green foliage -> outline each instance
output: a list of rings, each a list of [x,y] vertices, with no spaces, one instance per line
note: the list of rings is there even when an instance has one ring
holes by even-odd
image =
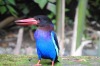
[[[87,18],[88,17],[92,17],[92,16],[87,8],[86,13]]]
[[[7,10],[5,6],[1,6],[0,9],[1,9],[0,12],[2,14],[4,14]]]
[[[12,7],[13,6],[7,5],[7,7],[9,11],[13,16],[17,17],[17,13],[16,10]]]
[[[52,12],[52,17],[49,18],[53,19],[51,18],[56,16],[56,2],[59,0],[31,0],[31,2],[26,0],[27,1],[21,0],[0,0],[0,12],[1,16],[4,14],[8,14],[12,15],[16,17],[20,15],[20,13],[22,17],[22,15],[25,16],[29,15],[31,10],[32,10],[32,6],[34,8],[33,4],[34,6],[33,2],[37,3],[41,9],[41,10],[46,9],[50,12],[46,15],[50,15]],[[98,20],[99,23],[100,19],[99,21],[99,15],[97,14],[96,16],[94,12],[96,11],[95,10],[94,8],[96,8],[96,10],[99,10],[100,2],[100,0],[94,0],[96,1],[92,0],[89,0],[88,7],[87,11],[86,9],[87,12],[86,13],[87,17],[91,18],[92,17],[94,18],[92,19]],[[66,5],[67,3],[68,8],[71,4],[72,2],[72,6],[74,2],[74,4],[78,2],[77,1],[69,0],[65,0]],[[66,6],[65,10],[66,14],[68,11],[70,14],[70,8],[68,9]],[[66,16],[70,18],[71,16],[71,20],[74,20],[72,18],[74,17],[70,15],[70,16]],[[53,20],[55,23],[57,21],[54,21],[54,18],[56,20],[54,17]],[[93,7],[91,7],[92,4]],[[71,9],[75,9],[73,8],[71,8]],[[68,19],[67,21],[69,22]],[[79,1],[81,0],[77,0]],[[28,2],[30,3],[27,3]]]
[[[52,14],[54,13],[50,13],[49,15],[48,13],[48,17],[52,19],[54,15]]]
[[[49,0],[34,0],[34,2],[36,2],[40,7],[42,10],[44,8],[48,1]]]
[[[15,0],[1,0],[0,3],[1,7],[0,5],[0,12],[1,14],[5,14],[6,12],[11,14],[16,17],[17,17],[17,13],[16,10],[10,5],[14,5],[15,7],[16,3],[15,5]]]
[[[3,14],[7,11],[7,10],[5,6],[0,6],[0,13]],[[1,0],[0,3],[0,5],[3,5],[5,3]]]
[[[53,3],[48,3],[47,8],[49,10],[55,15],[56,15],[56,5],[52,4]]]
[[[100,5],[100,0],[96,0],[96,4],[97,6]]]
[[[96,1],[91,0],[89,1],[94,7],[99,6],[100,6],[100,0],[96,0]]]
[[[17,9],[21,10],[21,12],[25,15],[29,14],[30,10],[28,7],[29,6],[24,3],[25,2],[18,4],[17,5],[15,1],[17,0],[1,0],[0,3],[1,7],[0,5],[0,13],[3,14],[8,13],[16,17],[17,17],[19,13],[17,11],[14,7],[19,6],[21,6]],[[52,12],[50,13],[56,14],[56,5],[55,4],[51,4],[56,1],[54,0],[34,0],[34,2],[38,4],[41,9],[45,8],[43,7],[48,7],[46,8],[50,11]],[[51,3],[49,2],[53,2]],[[47,3],[47,6],[46,5]],[[53,16],[54,16],[54,15],[53,14]]]
[[[37,28],[37,26],[30,26],[31,30],[33,30]]]
[[[66,8],[65,11],[66,12],[70,11],[70,10]]]
[[[57,1],[55,0],[48,0],[48,1],[53,3]]]
[[[27,15],[29,12],[29,10],[27,6],[24,8],[23,7],[22,13],[23,11],[24,15]]]
[[[71,4],[69,3],[73,0],[66,0],[66,3],[69,4]]]
[[[36,2],[42,10],[46,5],[47,3],[47,9],[53,13],[55,16],[56,14],[56,5],[50,2],[55,2],[55,0],[48,0],[50,1],[46,0],[34,0],[34,2]]]
[[[17,5],[15,3],[15,0],[8,0],[9,3],[13,5]]]

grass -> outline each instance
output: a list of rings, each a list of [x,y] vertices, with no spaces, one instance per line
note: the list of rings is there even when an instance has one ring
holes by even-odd
[[[6,55],[0,55],[0,66],[31,66],[37,63],[38,59],[37,56],[23,55],[8,55],[4,54]],[[46,59],[42,59],[41,62],[42,65],[43,63],[43,66],[50,66],[51,64],[51,60]],[[55,66],[61,66],[60,63],[56,63],[58,64],[55,64]]]
[[[66,56],[68,57],[64,57],[62,61],[63,63],[64,61],[66,62],[62,64],[68,65],[75,66],[81,65],[82,66],[100,66],[100,57],[92,56]]]
[[[59,61],[61,62],[56,63],[55,66],[80,66],[78,65],[85,66],[100,66],[100,58],[99,57],[91,56],[69,56],[65,57],[61,57],[63,58],[59,57]],[[35,66],[33,65],[36,64],[38,60],[37,57],[37,56],[23,55],[8,55],[4,54],[6,55],[0,55],[0,66],[33,66],[31,65]],[[51,60],[46,59],[42,59],[41,62],[42,65],[45,66],[51,66]]]
[[[16,66],[25,65],[29,64],[29,60],[28,59],[33,56],[18,55],[0,55],[0,66]]]

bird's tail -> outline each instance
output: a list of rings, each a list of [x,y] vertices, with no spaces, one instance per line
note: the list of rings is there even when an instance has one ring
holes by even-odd
[[[55,63],[59,62],[58,57],[57,55],[56,58],[54,62]]]

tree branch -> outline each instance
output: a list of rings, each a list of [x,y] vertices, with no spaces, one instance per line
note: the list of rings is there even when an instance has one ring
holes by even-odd
[[[3,28],[10,23],[17,19],[17,18],[13,16],[10,16],[8,17],[2,21],[0,23],[0,29]]]

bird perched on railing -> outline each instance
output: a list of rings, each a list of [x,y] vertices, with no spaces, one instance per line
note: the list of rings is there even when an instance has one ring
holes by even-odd
[[[41,66],[40,62],[41,60],[41,58],[48,59],[50,59],[52,62],[52,66],[54,66],[55,62],[59,61],[58,60],[59,47],[57,37],[54,31],[54,26],[51,20],[46,16],[42,15],[37,15],[39,16],[36,16],[33,18],[24,19],[15,21],[17,25],[25,26],[30,25],[37,25],[38,27],[34,34],[34,38],[36,42],[36,45],[38,57],[38,61],[36,65],[37,66]]]

